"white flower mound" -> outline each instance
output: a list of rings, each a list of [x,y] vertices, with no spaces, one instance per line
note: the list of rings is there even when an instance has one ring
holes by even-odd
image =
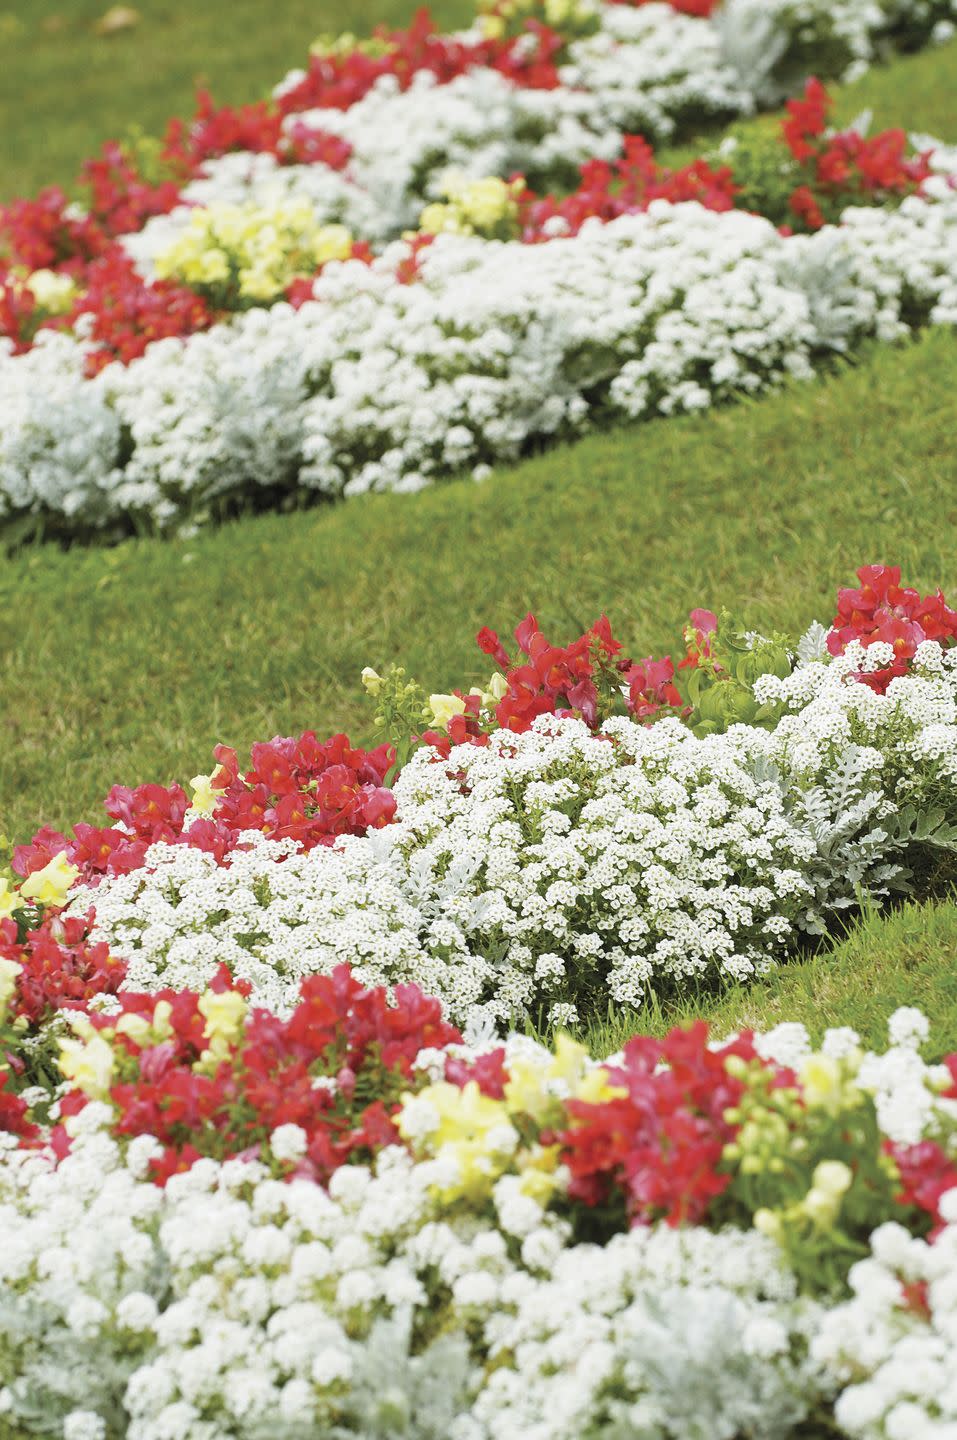
[[[83,380],[80,342],[53,334],[27,356],[13,358],[0,346],[0,517],[25,511],[60,513],[86,529],[107,526],[133,513],[160,525],[202,516],[209,504],[258,492],[352,494],[370,490],[415,490],[434,478],[517,457],[532,438],[578,435],[610,412],[635,419],[698,410],[743,392],[757,393],[789,376],[810,377],[821,353],[848,350],[866,334],[895,341],[918,319],[945,325],[957,322],[957,191],[941,177],[930,182],[931,200],[908,199],[897,211],[852,209],[841,226],[786,239],[761,217],[655,202],[648,214],[588,224],[578,236],[533,247],[446,235],[424,254],[420,281],[400,285],[394,270],[406,247],[390,248],[371,268],[359,262],[331,263],[315,286],[316,303],[254,310],[185,341],[162,340],[126,368],[114,363],[94,380]]]
[[[492,974],[489,967],[476,960],[466,965],[450,964],[439,955],[440,925],[432,927],[433,954],[423,950],[430,933],[420,909],[409,900],[395,868],[379,860],[367,840],[347,836],[332,849],[320,846],[303,855],[292,842],[271,842],[250,831],[248,851],[235,851],[227,868],[202,851],[159,844],[150,848],[147,868],[110,879],[77,897],[76,907],[96,906],[98,936],[108,937],[116,953],[130,958],[126,988],[137,991],[202,987],[222,964],[253,985],[254,1002],[283,1014],[294,1008],[302,979],[348,962],[367,984],[413,981],[430,993],[460,996],[458,1011],[466,1012]]]
[[[784,1436],[786,1421],[801,1421],[820,1386],[819,1370],[806,1359],[806,1340],[819,1308],[799,1300],[774,1244],[753,1232],[636,1230],[606,1247],[570,1247],[566,1224],[521,1195],[518,1178],[506,1177],[495,1186],[495,1221],[443,1215],[428,1194],[437,1170],[394,1149],[379,1156],[376,1174],[351,1165],[333,1175],[328,1194],[311,1181],[277,1182],[256,1162],[203,1160],[161,1189],[140,1178],[157,1144],[148,1138],[132,1141],[127,1164],[97,1124],[97,1105],[85,1111],[73,1153],[55,1170],[41,1157],[8,1157],[0,1168],[1,1278],[8,1303],[0,1311],[4,1379],[0,1407],[13,1416],[37,1413],[67,1436],[124,1435],[130,1440],[301,1440],[307,1433],[384,1440],[402,1433],[419,1440],[573,1440],[609,1432],[594,1421],[642,1416],[647,1440],[731,1440],[748,1423],[764,1437]],[[422,1320],[435,1308],[442,1317],[438,1337],[422,1342]],[[483,1387],[483,1351],[508,1367]]]
[[[786,956],[803,932],[821,933],[834,910],[853,905],[862,891],[877,896],[906,883],[907,812],[957,808],[957,667],[935,642],[920,649],[921,674],[895,680],[885,698],[845,677],[866,659],[857,645],[838,661],[806,664],[787,680],[762,679],[762,695],[789,707],[773,732],[744,726],[701,740],[672,718],[648,727],[618,717],[595,736],[579,721],[541,717],[526,735],[497,732],[488,747],[457,746],[446,764],[425,748],[416,753],[397,781],[398,818],[385,829],[304,854],[254,834],[224,869],[202,852],[162,845],[151,847],[147,867],[77,894],[74,908],[96,907],[98,936],[129,961],[128,989],[203,985],[221,962],[252,983],[256,1001],[283,1013],[294,1005],[302,977],[349,962],[366,984],[413,981],[442,998],[456,1023],[501,1025],[518,1015],[543,1012],[554,1023],[570,1023],[609,1001],[638,1005],[650,992],[750,978]],[[884,663],[875,645],[867,663]]]
[[[139,1136],[122,1149],[107,1134],[110,1110],[95,1102],[71,1122],[74,1146],[62,1163],[4,1142],[0,1165],[0,1414],[16,1434],[56,1434],[75,1440],[296,1440],[319,1433],[343,1440],[590,1440],[733,1440],[745,1434],[780,1440],[833,1400],[840,1432],[854,1440],[950,1440],[957,1416],[957,1190],[942,1200],[945,1228],[932,1245],[889,1223],[874,1231],[871,1256],[851,1268],[851,1297],[843,1302],[803,1298],[778,1246],[754,1230],[639,1227],[600,1246],[573,1243],[567,1222],[525,1194],[521,1175],[502,1176],[483,1215],[435,1199],[449,1175],[441,1159],[416,1163],[399,1148],[382,1151],[373,1167],[346,1165],[324,1189],[308,1180],[276,1181],[260,1162],[202,1160],[161,1189],[144,1178],[158,1142]],[[927,1031],[924,1017],[909,1009],[892,1019],[892,1049],[864,1057],[859,1083],[902,1084],[902,1100],[920,1089],[941,1114],[955,1103],[935,1100],[940,1068],[922,1064],[914,1046]],[[788,1064],[811,1048],[803,1026],[785,1025],[757,1040],[760,1050]],[[902,1307],[902,1286],[925,1283],[932,1318]],[[852,1031],[828,1031],[822,1050],[836,1056],[858,1042]],[[509,1058],[543,1053],[533,1041],[509,1039]],[[926,1106],[918,1138],[939,1122]]]

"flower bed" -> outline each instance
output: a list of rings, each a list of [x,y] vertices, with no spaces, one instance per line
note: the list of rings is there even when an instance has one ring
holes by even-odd
[[[370,752],[311,734],[254,745],[247,769],[222,745],[213,772],[181,786],[115,786],[105,802],[110,826],[41,831],[13,854],[14,876],[0,881],[0,1437],[59,1435],[65,1440],[200,1440],[409,1435],[414,1440],[561,1440],[638,1434],[657,1440],[823,1435],[942,1440],[956,1422],[957,1054],[927,1064],[928,1020],[913,1007],[892,1015],[887,1050],[866,1053],[853,1029],[830,1030],[817,1050],[799,1024],[722,1038],[701,1022],[657,1038],[634,1035],[612,1059],[595,1061],[559,1027],[618,1001],[761,972],[866,895],[946,884],[957,839],[957,611],[902,584],[899,569],[871,565],[839,597],[831,626],[813,625],[800,642],[752,633],[726,612],[693,611],[678,656],[627,658],[604,616],[578,640],[558,647],[526,616],[511,648],[487,628],[477,642],[493,674],[482,686],[429,696],[401,670],[363,672],[384,743]],[[496,1036],[524,1011],[552,1022],[553,1040]]]
[[[66,1440],[180,1440],[321,1434],[495,1440],[518,1434],[558,1440],[637,1433],[663,1440],[827,1432],[851,1437],[942,1436],[954,1422],[954,1266],[957,1261],[957,1058],[929,1067],[918,1056],[928,1025],[917,1010],[897,1011],[885,1054],[863,1054],[851,1030],[830,1031],[817,1052],[798,1025],[709,1046],[706,1026],[628,1042],[621,1056],[599,1066],[565,1038],[553,1053],[528,1040],[477,1053],[463,1048],[417,989],[399,990],[392,1007],[340,971],[307,984],[289,1022],[279,1025],[220,979],[211,991],[124,997],[122,1008],[62,1047],[66,1091],[54,1130],[7,1134],[0,1172],[5,1300],[0,1310],[0,1424],[8,1435],[59,1434]]]
[[[957,837],[957,615],[942,600],[902,586],[895,568],[864,567],[859,589],[842,591],[832,629],[817,625],[800,641],[754,637],[729,615],[693,612],[684,659],[627,659],[605,618],[571,645],[554,646],[529,615],[516,630],[517,658],[488,630],[478,640],[496,671],[484,688],[430,697],[400,672],[365,674],[385,743],[367,753],[339,736],[322,745],[313,733],[256,745],[244,771],[234,751],[218,746],[213,775],[196,777],[192,804],[181,786],[114,787],[106,803],[110,826],[77,825],[72,838],[45,827],[13,856],[22,885],[4,897],[8,929],[35,902],[65,904],[75,930],[67,973],[91,975],[91,995],[117,986],[146,992],[210,982],[223,962],[261,1005],[287,1015],[303,979],[347,962],[363,984],[415,983],[442,1000],[451,1019],[476,1034],[530,1017],[547,1025],[576,1023],[607,1007],[745,981],[813,943],[861,900],[948,885]],[[108,984],[99,944],[124,963],[123,976]],[[50,980],[53,1007],[82,998],[72,981],[61,994]],[[25,965],[20,934],[7,958]],[[42,1007],[35,994],[26,1011],[31,1024]],[[53,949],[52,977],[67,963]]]
[[[612,421],[692,410],[801,375],[871,334],[892,341],[921,323],[954,323],[952,154],[909,154],[902,133],[828,135],[825,95],[816,81],[791,107],[783,141],[744,139],[673,174],[661,171],[636,131],[663,137],[677,125],[743,113],[796,89],[811,66],[826,75],[869,62],[884,44],[918,42],[946,20],[946,4],[887,14],[867,5],[771,7],[732,0],[709,16],[663,5],[512,6],[492,11],[463,36],[437,36],[426,19],[371,44],[325,45],[265,103],[219,111],[205,98],[192,127],[170,126],[161,175],[115,144],[84,170],[90,206],[81,212],[56,191],[8,206],[0,219],[9,260],[0,295],[0,518],[15,535],[38,525],[69,536],[196,523],[230,508],[381,489],[413,490],[433,478],[516,458],[528,444]],[[812,245],[793,228],[819,232]],[[394,238],[420,220],[418,235]]]

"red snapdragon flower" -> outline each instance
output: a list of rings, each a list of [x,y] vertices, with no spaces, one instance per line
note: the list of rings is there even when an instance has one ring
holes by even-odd
[[[879,693],[884,693],[892,679],[907,672],[919,646],[925,639],[947,644],[957,640],[957,613],[949,608],[940,589],[931,595],[921,597],[918,591],[901,585],[901,571],[899,566],[862,566],[857,572],[861,587],[839,589],[837,611],[827,638],[827,646],[832,655],[841,655],[852,641],[858,641],[865,649],[878,642],[890,644],[895,656],[889,665],[873,672],[859,672],[853,677]]]
[[[93,346],[87,356],[87,373],[93,376],[114,360],[126,364],[142,355],[152,341],[172,337],[181,338],[209,328],[216,318],[206,301],[192,289],[170,280],[145,281],[132,260],[119,246],[114,246],[88,267],[84,275],[85,287],[65,323],[73,325],[82,317],[87,317]]]
[[[76,212],[60,187],[48,187],[34,199],[17,199],[0,208],[0,241],[13,262],[29,271],[50,268],[75,274],[109,247],[109,238],[93,218]]]
[[[14,271],[0,268],[0,337],[12,341],[12,354],[23,354],[31,348],[37,319],[37,305],[32,291]]]
[[[563,648],[551,645],[540,630],[534,615],[529,613],[515,630],[515,639],[528,661],[506,671],[508,691],[496,707],[496,719],[500,728],[520,732],[527,730],[537,715],[578,711],[587,724],[594,727],[598,722],[598,682],[615,662],[622,648],[612,635],[607,617],[603,616],[581,637]],[[493,632],[481,632],[487,643]]]
[[[383,781],[395,762],[395,748],[384,744],[369,752],[352,748],[347,736],[339,734],[323,744],[310,730],[296,740],[280,737],[251,747],[251,768],[241,776],[235,751],[218,746],[215,753],[219,766],[211,781],[222,792],[212,819],[237,834],[255,828],[273,839],[296,838],[307,850],[317,844],[331,844],[339,834],[360,834],[387,824],[395,816],[395,799]]]
[[[683,660],[679,662],[678,669],[697,668],[703,661],[711,659],[713,638],[717,631],[718,621],[714,612],[706,609],[695,609],[690,612],[689,622],[684,631],[684,637],[687,648],[687,652]]]
[[[931,150],[908,157],[908,140],[904,131],[891,128],[868,138],[853,130],[827,135],[826,128],[833,102],[821,82],[813,78],[806,83],[804,95],[786,102],[787,117],[782,126],[782,136],[794,159],[802,166],[807,178],[794,189],[789,200],[790,210],[808,231],[821,228],[826,222],[823,202],[839,200],[844,205],[859,199],[879,200],[919,192],[930,173]]]
[[[745,1083],[729,1075],[724,1062],[733,1054],[752,1062],[757,1056],[749,1033],[718,1049],[708,1049],[708,1023],[700,1021],[686,1029],[674,1029],[662,1040],[637,1035],[626,1044],[621,1066],[608,1066],[609,1083],[625,1092],[622,1096],[597,1103],[574,1100],[567,1105],[572,1124],[559,1136],[563,1160],[570,1172],[569,1196],[591,1207],[619,1194],[633,1225],[664,1219],[673,1226],[704,1221],[711,1203],[725,1191],[732,1176],[722,1168],[722,1153],[737,1131],[725,1118],[725,1112],[740,1101]]]
[[[649,657],[633,665],[626,674],[629,690],[629,709],[634,718],[642,720],[655,718],[667,709],[682,710],[682,698],[674,683],[675,667],[670,656],[657,661]]]
[[[782,125],[782,134],[794,158],[800,162],[811,160],[816,148],[812,142],[824,134],[832,103],[824,86],[815,76],[806,81],[804,95],[788,100],[785,107],[787,116]]]
[[[371,54],[359,49],[343,54],[311,53],[306,75],[277,98],[277,108],[282,116],[319,108],[346,110],[363,98],[382,77],[389,76],[405,91],[422,72],[429,72],[438,84],[447,84],[474,67],[496,68],[515,84],[530,88],[555,88],[559,82],[556,60],[566,44],[563,36],[536,21],[529,21],[521,35],[500,39],[465,39],[439,33],[428,10],[420,7],[407,29],[377,28],[373,37],[380,42],[380,53]]]
[[[28,1145],[40,1139],[40,1131],[28,1118],[28,1108],[22,1097],[13,1093],[7,1088],[12,1074],[8,1069],[0,1069],[0,1133],[6,1133],[15,1135]]]
[[[32,1025],[38,1025],[59,1009],[86,1010],[94,997],[116,994],[126,974],[126,963],[112,956],[106,943],[90,941],[94,917],[92,911],[85,916],[47,916],[39,927],[27,932],[22,941],[18,939],[17,924],[11,919],[0,920],[0,957],[20,965],[11,1011],[14,1018],[22,1016]]]
[[[155,186],[143,180],[118,142],[112,141],[103,145],[100,155],[82,165],[80,179],[88,194],[89,216],[99,227],[103,235],[110,238],[140,230],[149,218],[170,212],[180,201],[180,187],[170,179]]]
[[[64,835],[49,826],[45,825],[38,830],[29,844],[15,846],[11,865],[14,872],[24,878],[44,868],[55,856],[64,852],[69,852],[71,843]]]
[[[944,1223],[939,1207],[944,1194],[957,1188],[957,1164],[935,1141],[924,1140],[912,1145],[901,1145],[886,1141],[884,1149],[892,1157],[900,1172],[901,1185],[900,1204],[908,1206],[915,1206],[930,1216],[933,1222],[932,1239],[943,1229]],[[957,1056],[951,1056],[952,1070],[957,1066]]]
[[[271,154],[282,163],[312,164],[320,163],[337,170],[343,170],[351,157],[352,147],[343,138],[300,121],[284,126],[286,110],[271,101],[260,101],[237,107],[217,107],[206,90],[198,92],[196,114],[188,126],[178,119],[171,120],[167,128],[162,155],[164,162],[186,180],[201,172],[205,161],[235,151]]]
[[[734,183],[732,170],[727,165],[714,169],[702,158],[674,171],[661,167],[644,136],[623,136],[623,156],[613,163],[596,159],[587,162],[580,168],[580,181],[577,189],[567,196],[537,196],[528,189],[519,199],[525,241],[532,243],[543,241],[553,232],[548,223],[558,218],[564,221],[563,234],[577,234],[586,220],[597,218],[607,222],[622,215],[643,212],[655,200],[662,199],[674,203],[694,200],[714,211],[723,212],[732,209],[738,188]]]

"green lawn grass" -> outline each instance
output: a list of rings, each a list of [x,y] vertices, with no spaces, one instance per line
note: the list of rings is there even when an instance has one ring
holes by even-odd
[[[217,740],[245,750],[254,739],[311,728],[372,738],[358,677],[362,666],[400,660],[432,690],[472,684],[488,670],[471,637],[484,622],[506,631],[530,607],[556,639],[571,638],[605,609],[632,654],[670,648],[691,605],[732,604],[756,626],[800,630],[813,618],[830,619],[835,590],[861,562],[900,562],[911,583],[957,592],[957,562],[950,539],[957,516],[953,430],[957,335],[940,331],[900,349],[878,348],[817,384],[791,386],[775,396],[695,417],[614,430],[500,470],[481,486],[461,480],[409,497],[369,497],[304,513],[244,519],[186,541],[132,540],[110,550],[36,547],[0,564],[0,600],[8,620],[0,636],[0,827],[21,840],[44,821],[63,826],[101,815],[97,803],[113,782],[181,781],[206,768]],[[31,190],[68,174],[82,155],[133,119],[154,129],[169,112],[188,109],[192,76],[201,69],[222,97],[236,101],[258,92],[297,60],[315,31],[372,23],[364,9],[289,1],[278,14],[254,4],[141,4],[142,27],[112,41],[93,40],[88,25],[102,4],[61,0],[68,28],[48,33],[40,25],[58,6],[17,2],[27,30],[18,40],[17,97],[1,109],[10,164],[0,178],[2,190]],[[696,1010],[711,1014],[719,1030],[789,1018],[855,1025],[871,1044],[882,1041],[886,1014],[899,1003],[922,1003],[935,1020],[937,1049],[957,1046],[957,908],[949,903],[869,917],[837,950],[790,967],[754,989],[642,1014],[638,1020],[659,1029]],[[957,47],[951,45],[875,71],[839,95],[842,120],[873,104],[878,124],[899,123],[957,138]],[[614,1049],[630,1017],[593,1023],[595,1045]],[[409,16],[402,0],[376,10],[397,22]]]

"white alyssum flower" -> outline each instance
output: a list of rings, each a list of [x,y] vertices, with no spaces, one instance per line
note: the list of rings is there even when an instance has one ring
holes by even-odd
[[[375,1170],[341,1169],[327,1192],[307,1180],[280,1185],[240,1162],[209,1163],[200,1186],[178,1175],[162,1190],[133,1176],[113,1141],[100,1133],[84,1136],[58,1168],[46,1156],[21,1153],[0,1165],[0,1208],[5,1240],[0,1266],[6,1301],[0,1309],[0,1374],[9,1418],[34,1416],[78,1440],[101,1440],[106,1433],[142,1440],[229,1434],[237,1440],[300,1440],[303,1428],[385,1440],[400,1422],[413,1440],[503,1440],[516,1433],[570,1440],[607,1407],[623,1421],[634,1405],[646,1415],[648,1436],[667,1440],[676,1405],[687,1434],[732,1435],[744,1423],[772,1436],[803,1416],[819,1384],[817,1367],[807,1360],[807,1337],[818,1308],[800,1300],[771,1243],[754,1233],[642,1230],[619,1236],[606,1250],[570,1244],[566,1227],[502,1180],[495,1195],[508,1231],[437,1212],[430,1194],[430,1168],[395,1150],[383,1153]],[[82,1340],[63,1324],[81,1306],[102,1308],[109,1321]],[[145,1241],[143,1261],[133,1273],[124,1254],[134,1233]],[[507,1233],[524,1236],[518,1259],[505,1241]]]

